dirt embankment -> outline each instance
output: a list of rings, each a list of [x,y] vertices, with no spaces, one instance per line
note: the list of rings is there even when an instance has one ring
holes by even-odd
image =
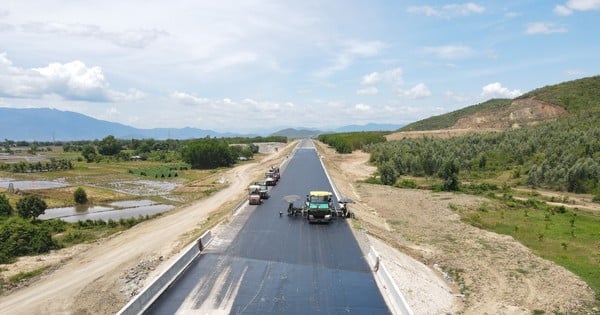
[[[553,120],[559,117],[567,114],[567,112],[563,107],[531,98],[513,100],[509,107],[498,110],[477,113],[460,118],[456,124],[450,129],[479,129],[483,128],[488,129],[505,129],[537,124],[544,121]]]
[[[451,310],[425,308],[422,313],[435,314],[446,312],[468,314],[531,314],[536,311],[568,313],[577,314],[583,312],[583,306],[594,303],[594,293],[582,280],[562,267],[536,256],[527,248],[509,236],[500,235],[482,230],[461,222],[458,214],[449,208],[451,203],[455,208],[479,207],[482,198],[468,195],[394,188],[387,186],[365,184],[355,182],[371,175],[375,168],[367,164],[369,155],[361,152],[342,155],[321,145],[321,151],[329,171],[343,195],[353,199],[358,202],[349,206],[355,212],[358,220],[355,224],[388,244],[420,261],[442,276],[446,275],[457,299]],[[425,281],[412,281],[412,287],[403,288],[403,292],[409,299],[412,292],[426,291]],[[411,266],[399,266],[400,269],[412,269]]]

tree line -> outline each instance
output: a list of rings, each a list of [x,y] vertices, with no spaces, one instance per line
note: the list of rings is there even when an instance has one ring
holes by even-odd
[[[536,126],[501,132],[469,135],[446,139],[433,138],[409,139],[365,146],[371,154],[370,160],[377,165],[381,175],[385,174],[393,179],[401,175],[422,176],[433,176],[444,178],[447,174],[448,163],[454,163],[461,178],[472,180],[495,177],[506,171],[510,171],[514,179],[524,178],[524,183],[534,188],[539,187],[581,193],[600,193],[600,109],[591,109],[587,112]],[[394,184],[395,180],[389,180],[387,184]]]
[[[375,132],[351,132],[345,133],[323,134],[319,135],[318,140],[331,146],[339,153],[350,153],[355,150],[360,150],[366,145],[385,142],[386,140],[385,135],[389,133],[377,131]]]
[[[0,170],[9,171],[15,173],[25,173],[44,172],[48,172],[62,170],[68,170],[73,169],[73,165],[72,161],[65,159],[59,159],[51,158],[49,162],[45,162],[43,163],[39,161],[34,163],[22,161],[18,163],[8,164],[4,163],[0,163]]]

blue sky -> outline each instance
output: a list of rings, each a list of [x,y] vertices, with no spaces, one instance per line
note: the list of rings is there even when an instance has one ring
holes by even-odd
[[[261,0],[239,1],[135,1],[8,0],[0,2],[0,107],[47,107],[71,111],[140,128],[171,127],[191,127],[236,132],[265,132],[287,127],[333,128],[350,124],[382,123],[403,124],[451,111],[496,97],[513,97],[542,86],[600,74],[600,0],[529,1],[523,0],[458,2],[446,1],[273,1]]]

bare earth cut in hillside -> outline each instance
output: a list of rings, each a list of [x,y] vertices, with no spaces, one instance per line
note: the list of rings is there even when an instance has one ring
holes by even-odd
[[[450,128],[438,130],[410,131],[395,132],[386,136],[388,141],[397,140],[426,137],[447,138],[456,136],[460,136],[471,133],[483,133],[500,131],[513,128],[518,128],[530,125],[535,125],[542,122],[554,120],[569,113],[563,107],[532,98],[525,98],[512,101],[508,107],[480,112],[462,117]]]
[[[460,118],[451,129],[470,129],[491,128],[503,129],[516,128],[529,125],[533,125],[543,121],[553,120],[559,117],[567,114],[567,112],[563,107],[531,98],[526,98],[522,99],[517,99],[511,102],[510,106],[502,109],[486,112],[482,112]]]
[[[594,292],[575,275],[560,266],[536,256],[527,248],[509,236],[501,235],[485,231],[461,222],[459,216],[450,209],[449,203],[461,207],[478,207],[483,199],[474,196],[397,188],[355,182],[368,176],[376,169],[367,164],[369,155],[363,152],[342,155],[329,148],[320,147],[329,171],[341,193],[357,201],[350,209],[356,213],[358,224],[370,234],[427,265],[441,277],[446,277],[457,299],[451,310],[440,307],[436,310],[431,308],[415,310],[416,314],[434,314],[446,312],[470,314],[530,314],[535,311],[578,313],[584,304],[591,305],[594,301]],[[422,272],[422,281],[415,281],[400,289],[414,309],[416,303],[410,297],[424,288],[422,283],[430,281],[428,273]],[[397,261],[386,261],[384,256],[381,261],[393,266]],[[413,263],[400,268],[413,270]],[[444,298],[444,294],[440,291],[438,299]],[[399,276],[395,282],[402,282]]]

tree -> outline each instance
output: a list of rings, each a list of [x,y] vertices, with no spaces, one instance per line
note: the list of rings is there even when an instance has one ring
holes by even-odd
[[[442,189],[446,191],[457,191],[459,187],[459,182],[458,178],[459,168],[454,160],[450,160],[445,164],[442,176],[444,180]]]
[[[18,200],[16,206],[18,215],[24,218],[37,218],[39,215],[44,214],[47,208],[47,204],[44,200],[37,196],[32,195],[28,195]]]
[[[88,202],[87,193],[81,186],[74,191],[74,201],[78,204],[84,204]]]
[[[58,248],[59,246],[52,238],[51,234],[48,228],[41,224],[34,224],[30,221],[17,217],[12,217],[0,223],[0,263],[9,263],[16,257],[26,255],[38,254],[48,252],[49,250]]]
[[[9,202],[8,198],[3,194],[1,195],[0,196],[0,216],[9,216],[13,213],[13,209]]]
[[[99,145],[99,149],[98,150],[100,154],[110,156],[114,155],[120,152],[121,151],[121,147],[119,143],[115,137],[111,135],[109,135],[102,140]]]
[[[379,170],[381,178],[381,182],[385,185],[390,185],[390,186],[395,184],[398,177],[398,175],[391,161],[388,161],[379,166]]]
[[[196,140],[189,143],[183,153],[184,160],[191,165],[193,169],[211,169],[224,166],[230,166],[234,164],[236,159],[235,151],[224,141],[220,140],[207,138],[207,139]]]
[[[90,144],[85,144],[82,150],[82,155],[86,160],[86,162],[90,163],[94,161],[95,160],[97,155],[96,150],[94,146]]]

